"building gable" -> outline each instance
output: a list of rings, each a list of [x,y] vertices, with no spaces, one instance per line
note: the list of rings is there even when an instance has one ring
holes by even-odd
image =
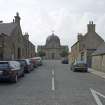
[[[100,47],[100,43],[101,44],[105,41],[95,32],[88,33],[90,32],[86,33],[84,37],[83,36],[83,40],[79,43],[81,43],[84,48],[85,46],[85,49],[96,49],[99,45]]]

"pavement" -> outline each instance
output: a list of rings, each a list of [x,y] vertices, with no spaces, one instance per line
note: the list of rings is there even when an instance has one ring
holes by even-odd
[[[85,73],[81,72],[74,72],[70,70],[70,65],[68,64],[61,64],[61,62],[56,60],[45,60],[47,61],[43,61],[43,65],[37,68],[33,71],[30,73],[25,75],[25,77],[20,79],[16,84],[13,84],[5,82],[0,82],[0,105],[105,105],[105,79],[104,79],[99,76],[93,74],[89,72]]]
[[[105,73],[103,72],[101,72],[97,70],[91,69],[93,68],[88,68],[88,70],[89,72],[101,77],[102,78],[104,78],[105,80]]]

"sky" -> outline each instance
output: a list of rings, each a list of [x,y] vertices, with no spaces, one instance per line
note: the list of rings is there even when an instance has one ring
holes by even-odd
[[[96,25],[96,31],[105,41],[105,0],[0,0],[0,20],[3,20],[4,24],[6,22],[12,22],[13,19],[16,14],[18,11],[21,18],[21,26],[23,34],[26,32],[28,32],[30,36],[30,40],[33,44],[38,45],[44,45],[48,36],[51,35],[53,30],[54,30],[55,34],[60,38],[62,46],[63,45],[68,45],[70,49],[70,47],[77,41],[77,33],[83,33],[83,36],[87,31],[87,25],[89,22],[90,21],[94,21],[94,22]]]

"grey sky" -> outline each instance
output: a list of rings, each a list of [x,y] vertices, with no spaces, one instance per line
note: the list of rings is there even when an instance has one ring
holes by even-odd
[[[78,32],[82,33],[86,33],[86,25],[88,24],[89,20],[93,20],[95,24],[97,24],[96,30],[105,40],[105,0],[0,0],[0,20],[2,20],[5,22],[11,22],[13,18],[17,11],[20,13],[21,19],[21,24],[23,32],[23,33],[28,32],[30,35],[30,40],[36,45],[45,44],[46,38],[50,35],[52,30],[55,30],[55,34],[56,34],[60,37],[61,41],[62,44],[66,44],[70,46],[76,41]]]

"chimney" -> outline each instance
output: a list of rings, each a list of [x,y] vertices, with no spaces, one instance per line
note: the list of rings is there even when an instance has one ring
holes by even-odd
[[[95,32],[95,24],[93,24],[93,21],[89,21],[89,24],[87,26],[88,29],[86,30],[89,32]]]
[[[82,33],[78,33],[78,39],[76,40],[81,41],[83,37]]]

